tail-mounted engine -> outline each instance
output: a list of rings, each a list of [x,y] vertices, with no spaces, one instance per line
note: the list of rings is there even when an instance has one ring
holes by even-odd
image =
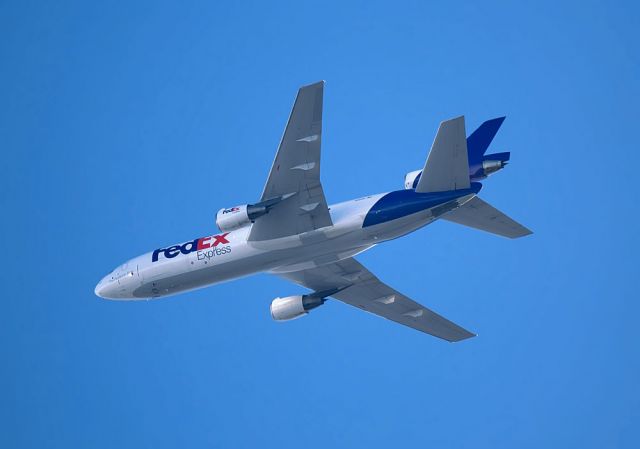
[[[502,153],[496,153],[483,156],[480,162],[469,166],[469,173],[470,181],[479,181],[485,179],[490,175],[504,168],[508,163],[510,156],[510,152],[506,152]],[[406,174],[404,181],[404,189],[415,189],[422,175],[423,170],[416,170]]]
[[[422,170],[417,170],[410,172],[405,175],[404,186],[405,189],[415,189],[422,173]]]
[[[496,153],[483,156],[482,161],[481,162],[470,166],[470,176],[472,181],[476,181],[481,180],[502,169],[507,165],[510,158],[510,152],[505,152],[503,153]]]

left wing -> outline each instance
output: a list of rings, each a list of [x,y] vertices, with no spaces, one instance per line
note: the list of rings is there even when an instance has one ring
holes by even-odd
[[[278,275],[317,292],[339,290],[330,296],[346,303],[382,317],[448,341],[455,342],[476,336],[475,335],[407,297],[383,283],[367,269],[353,258],[349,258],[341,261],[310,269],[286,273],[278,273]]]
[[[256,220],[249,236],[249,240],[265,240],[294,235],[332,225],[332,222],[320,180],[320,151],[321,147],[323,95],[324,81],[300,88],[297,96],[261,198],[262,202],[279,199],[276,205],[269,209],[269,213]]]

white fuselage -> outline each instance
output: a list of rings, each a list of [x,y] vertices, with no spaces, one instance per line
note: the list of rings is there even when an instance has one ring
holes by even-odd
[[[267,272],[275,274],[311,268],[351,257],[377,244],[409,233],[437,219],[439,214],[432,212],[438,207],[432,205],[407,214],[397,213],[387,220],[370,226],[363,226],[366,216],[386,212],[373,209],[386,194],[377,194],[333,205],[329,208],[333,225],[289,237],[260,241],[248,240],[252,224],[232,231],[159,249],[131,259],[103,278],[96,287],[95,291],[98,296],[111,299],[148,299],[162,297],[227,281],[256,273]],[[448,202],[457,208],[473,197],[472,192]]]

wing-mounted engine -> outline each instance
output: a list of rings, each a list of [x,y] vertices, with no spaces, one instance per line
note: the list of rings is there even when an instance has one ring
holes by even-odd
[[[317,291],[308,295],[298,295],[281,298],[277,298],[272,301],[270,308],[272,318],[277,321],[285,321],[298,318],[306,314],[311,310],[323,304],[326,300],[326,298],[349,287],[343,287],[327,290]]]
[[[270,308],[272,318],[277,321],[285,321],[295,319],[307,314],[311,310],[323,304],[327,300],[323,297],[312,294],[313,295],[298,295],[281,298],[277,298],[272,301]]]
[[[216,224],[221,231],[226,232],[234,230],[245,226],[253,222],[253,221],[268,212],[266,206],[250,205],[241,205],[230,208],[221,209],[217,212],[216,219]]]
[[[267,200],[254,204],[247,204],[219,210],[216,215],[216,224],[222,232],[226,232],[241,228],[250,224],[260,217],[268,213],[270,209],[282,201],[294,195],[289,194]]]

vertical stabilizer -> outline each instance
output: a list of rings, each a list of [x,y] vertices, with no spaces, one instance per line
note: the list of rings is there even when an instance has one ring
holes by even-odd
[[[469,165],[472,166],[478,164],[482,165],[483,157],[506,117],[501,117],[485,121],[482,125],[475,130],[467,139]]]
[[[464,115],[441,123],[425,164],[422,175],[414,191],[422,193],[448,191],[469,188],[470,184],[466,134]]]

